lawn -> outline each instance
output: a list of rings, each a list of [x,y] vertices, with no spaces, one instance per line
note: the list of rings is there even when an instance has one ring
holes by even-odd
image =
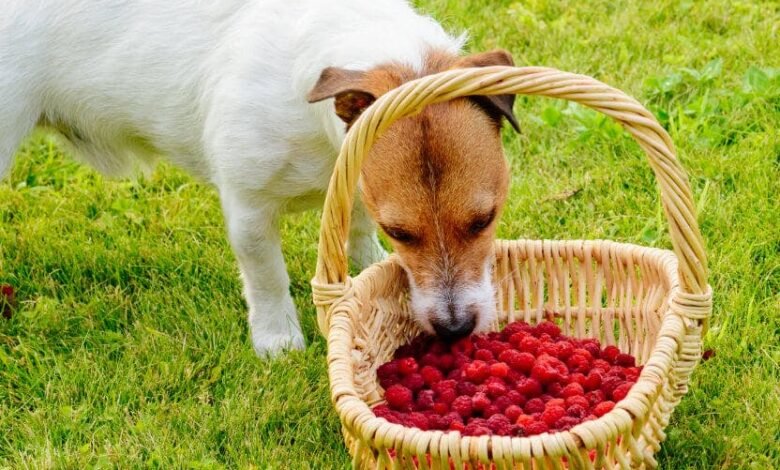
[[[318,213],[293,215],[284,221],[285,248],[295,299],[300,311],[309,348],[265,362],[256,358],[250,345],[236,264],[227,244],[215,191],[165,164],[152,174],[132,181],[110,181],[63,154],[47,136],[38,135],[26,141],[11,172],[0,185],[0,282],[15,286],[19,303],[11,319],[0,318],[0,465],[9,468],[308,468],[342,468],[350,464],[328,396],[324,341],[317,334],[308,288],[316,257]],[[415,3],[455,31],[470,29],[470,49],[508,48],[519,65],[546,65],[593,76],[630,93],[650,108],[668,129],[689,172],[709,253],[715,305],[705,347],[715,353],[694,372],[691,390],[675,412],[659,457],[663,469],[780,468],[780,46],[780,6],[775,2],[692,1],[492,1],[423,0]],[[513,175],[511,198],[498,229],[502,238],[606,238],[661,247],[670,247],[652,174],[637,146],[615,125],[582,108],[539,98],[520,98],[516,108],[523,134],[504,133]]]

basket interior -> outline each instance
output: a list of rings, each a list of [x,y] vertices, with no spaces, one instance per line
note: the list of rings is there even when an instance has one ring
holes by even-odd
[[[523,320],[532,324],[551,319],[561,326],[564,334],[579,338],[598,338],[603,345],[614,345],[636,357],[639,364],[643,364],[650,356],[667,307],[667,302],[675,281],[676,258],[668,251],[606,241],[519,241],[497,241],[494,277],[497,289],[498,321],[490,327],[495,331],[510,321]],[[381,400],[383,393],[376,378],[376,368],[390,359],[396,349],[422,332],[411,317],[408,300],[408,287],[406,275],[396,261],[388,261],[364,272],[353,280],[361,307],[354,323],[356,327],[352,354],[355,386],[360,397],[370,406]]]

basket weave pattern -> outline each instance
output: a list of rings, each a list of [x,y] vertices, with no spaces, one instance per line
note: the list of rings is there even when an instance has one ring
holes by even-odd
[[[346,442],[357,468],[462,467],[464,463],[494,463],[499,468],[631,468],[656,467],[655,455],[672,411],[686,392],[688,380],[701,355],[701,339],[711,308],[711,292],[706,280],[706,259],[687,177],[677,161],[671,140],[649,111],[623,93],[589,77],[538,67],[488,67],[447,71],[407,83],[382,96],[360,116],[347,135],[334,170],[323,212],[317,269],[312,285],[320,329],[328,341],[328,360],[332,399],[341,420]],[[348,276],[346,246],[350,215],[362,161],[374,141],[396,120],[415,113],[427,105],[463,96],[511,93],[548,96],[574,101],[602,112],[622,124],[644,150],[657,178],[675,252],[607,241],[497,241],[495,272],[500,323],[521,319],[531,323],[554,318],[568,336],[598,338],[636,356],[645,369],[627,397],[602,418],[580,424],[568,431],[521,438],[494,436],[467,437],[456,432],[424,431],[393,424],[376,417],[370,409],[384,394],[376,379],[376,368],[391,357],[395,349],[420,333],[409,312],[406,275],[395,256],[370,267],[353,279]]]

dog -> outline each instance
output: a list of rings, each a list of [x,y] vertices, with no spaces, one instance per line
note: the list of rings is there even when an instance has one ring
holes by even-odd
[[[278,225],[281,214],[315,207],[322,202],[338,151],[349,126],[375,99],[396,86],[420,76],[454,68],[513,64],[510,54],[501,50],[462,56],[464,36],[453,37],[431,18],[418,14],[403,0],[295,0],[148,1],[142,0],[5,0],[0,26],[0,175],[7,171],[19,144],[38,125],[48,126],[64,136],[74,155],[109,176],[123,176],[153,165],[160,156],[214,186],[219,193],[229,240],[239,265],[254,349],[260,355],[272,355],[288,348],[302,348],[304,344],[284,262]],[[509,177],[500,137],[503,118],[518,127],[512,108],[514,95],[457,99],[428,107],[421,114],[397,121],[373,147],[360,174],[361,201],[356,202],[349,239],[349,257],[362,268],[386,256],[376,236],[376,221],[386,234],[409,276],[413,314],[422,329],[452,339],[484,328],[495,319],[495,291],[491,278],[495,224],[505,201]]]

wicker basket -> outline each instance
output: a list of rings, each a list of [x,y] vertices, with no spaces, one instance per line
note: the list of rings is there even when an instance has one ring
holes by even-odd
[[[500,468],[655,468],[654,453],[659,449],[670,414],[686,392],[690,374],[700,358],[702,334],[711,310],[711,291],[706,280],[706,259],[687,177],[677,161],[671,139],[650,112],[629,96],[592,78],[541,67],[488,67],[447,71],[404,84],[381,97],[363,113],[347,135],[330,182],[323,213],[316,275],[312,283],[319,325],[328,342],[328,362],[332,399],[341,421],[345,439],[356,468],[465,468],[491,467]],[[630,133],[646,153],[659,184],[675,252],[609,241],[496,241],[496,277],[500,323],[520,319],[533,323],[554,317],[568,336],[597,338],[635,356],[644,369],[634,388],[610,413],[566,431],[519,438],[495,436],[466,437],[457,432],[423,431],[390,423],[374,415],[370,407],[382,400],[383,392],[376,379],[376,368],[391,357],[394,350],[420,332],[409,314],[406,275],[394,256],[369,268],[353,279],[348,276],[345,244],[361,163],[371,145],[393,121],[416,113],[426,105],[468,95],[509,94],[545,95],[574,101],[612,117]]]

